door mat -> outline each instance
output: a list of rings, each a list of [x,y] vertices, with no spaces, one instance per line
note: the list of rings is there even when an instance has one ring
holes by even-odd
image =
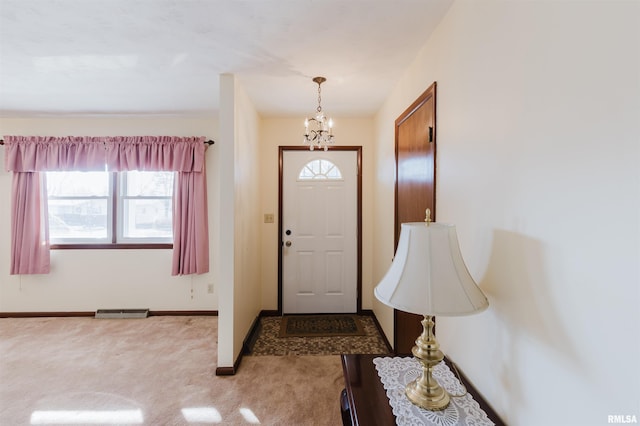
[[[294,316],[283,316],[281,320],[281,325],[279,337],[321,337],[344,336],[363,336],[366,334],[359,320],[356,315],[323,315],[301,316],[296,315]]]

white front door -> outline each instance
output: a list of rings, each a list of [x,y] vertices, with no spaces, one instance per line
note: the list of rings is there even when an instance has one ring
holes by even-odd
[[[282,213],[283,269],[282,283],[283,313],[337,313],[356,312],[357,308],[357,153],[353,151],[283,151],[283,209]]]

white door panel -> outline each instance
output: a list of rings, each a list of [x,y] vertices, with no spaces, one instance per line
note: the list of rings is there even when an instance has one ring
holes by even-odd
[[[283,313],[323,313],[356,312],[357,304],[357,153],[352,151],[285,151],[283,158],[283,242]],[[309,173],[301,179],[299,174],[307,165],[322,174],[322,167],[311,167],[318,165],[317,159],[324,161],[323,166],[333,164],[340,170],[340,176],[332,173],[329,178],[310,178]]]

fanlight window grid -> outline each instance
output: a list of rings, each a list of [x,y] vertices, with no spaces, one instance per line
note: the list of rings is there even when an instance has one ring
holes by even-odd
[[[309,162],[303,167],[298,176],[298,180],[343,180],[342,174],[338,167],[331,161],[324,159],[317,159]]]

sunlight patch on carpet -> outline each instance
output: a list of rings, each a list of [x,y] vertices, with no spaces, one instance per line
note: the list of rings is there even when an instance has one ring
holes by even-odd
[[[31,415],[31,424],[78,424],[82,425],[95,424],[142,424],[144,421],[142,411],[138,409],[133,410],[42,410],[34,411]]]

